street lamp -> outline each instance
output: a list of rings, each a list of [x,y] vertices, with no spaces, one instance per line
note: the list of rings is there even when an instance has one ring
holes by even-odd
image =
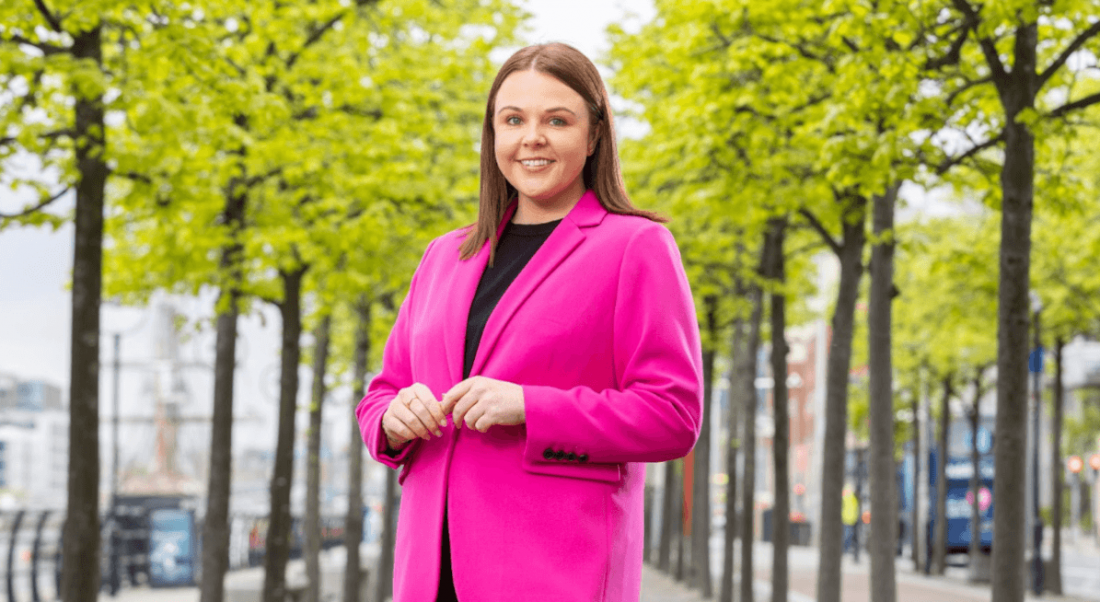
[[[1042,595],[1042,563],[1041,550],[1043,527],[1040,514],[1039,461],[1041,399],[1041,376],[1043,364],[1043,352],[1041,342],[1041,313],[1043,305],[1037,291],[1031,290],[1030,297],[1034,328],[1034,348],[1029,363],[1029,368],[1033,376],[1033,393],[1034,397],[1032,465],[1033,527],[1033,555],[1032,582],[1034,595]]]
[[[112,402],[112,462],[110,482],[110,498],[108,514],[109,527],[108,531],[107,550],[109,566],[108,571],[108,591],[111,597],[115,597],[120,586],[119,580],[120,574],[118,562],[119,558],[117,537],[118,525],[117,505],[118,505],[120,441],[119,434],[120,410],[120,371],[121,367],[120,350],[122,336],[132,334],[144,326],[148,313],[143,312],[139,320],[123,329],[109,330],[104,329],[102,334],[110,334],[113,339],[113,356],[112,367],[113,371]],[[122,307],[116,300],[107,299],[102,302],[102,307]]]

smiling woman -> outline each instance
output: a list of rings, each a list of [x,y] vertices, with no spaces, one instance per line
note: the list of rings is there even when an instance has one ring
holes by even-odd
[[[563,218],[584,192],[582,170],[595,148],[598,133],[581,96],[557,79],[534,70],[513,73],[502,83],[496,99],[497,110],[494,118],[496,163],[505,178],[518,192],[518,206],[512,223],[521,224],[542,223]]]
[[[701,423],[702,357],[692,297],[676,244],[658,216],[632,206],[622,185],[607,95],[596,67],[578,51],[561,43],[523,48],[504,63],[489,93],[482,136],[480,205],[477,223],[433,240],[420,263],[385,348],[382,369],[356,410],[364,441],[375,460],[402,471],[394,573],[394,601],[596,600],[615,602],[639,599],[643,533],[642,499],[646,464],[685,456],[695,444]]]

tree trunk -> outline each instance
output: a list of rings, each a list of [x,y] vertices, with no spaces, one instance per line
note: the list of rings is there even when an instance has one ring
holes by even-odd
[[[842,502],[845,467],[845,449],[848,414],[848,388],[854,326],[854,314],[863,270],[862,257],[865,240],[866,199],[852,199],[849,213],[850,219],[845,219],[843,244],[839,247],[840,275],[837,300],[832,321],[832,335],[827,363],[826,399],[822,473],[821,536],[819,551],[817,598],[818,602],[840,602],[842,580],[841,561],[843,546]]]
[[[920,412],[921,408],[921,392],[914,392],[911,408],[913,415],[913,424],[912,439],[914,464],[913,469],[913,497],[912,501],[910,535],[912,560],[914,564],[914,572],[920,573],[923,564],[920,543],[923,539],[924,530],[922,525],[920,513],[921,487],[922,480],[921,475],[922,457]]]
[[[896,561],[898,513],[895,449],[891,341],[894,262],[894,208],[899,186],[894,185],[873,199],[873,228],[876,239],[872,247],[870,294],[868,322],[869,342],[869,390],[870,456],[869,463],[871,519],[869,544],[871,601],[876,602],[893,602],[897,599]]]
[[[321,540],[320,493],[321,470],[320,459],[322,430],[323,404],[326,390],[324,381],[326,370],[331,324],[331,317],[327,315],[322,318],[315,333],[312,398],[307,446],[305,515],[303,525],[305,544],[304,554],[308,584],[305,602],[320,602],[320,562]]]
[[[969,581],[974,582],[980,582],[984,580],[978,569],[979,563],[979,557],[982,553],[981,540],[981,524],[980,491],[982,479],[978,436],[980,425],[980,403],[982,394],[981,381],[982,370],[979,369],[974,380],[974,398],[970,413],[971,449],[971,457],[972,473],[969,485],[971,500],[971,511],[969,555],[970,569]]]
[[[377,578],[375,582],[375,602],[383,602],[393,594],[393,583],[395,534],[397,524],[397,508],[398,498],[396,470],[386,470],[385,498],[384,500],[380,554]]]
[[[950,425],[950,412],[949,401],[953,391],[951,375],[942,379],[942,395],[939,419],[940,423],[937,441],[936,486],[936,504],[934,528],[934,538],[932,554],[932,571],[938,575],[943,575],[946,568],[945,560],[946,552],[946,481],[947,449]]]
[[[757,354],[760,345],[762,314],[762,290],[758,284],[752,283],[749,287],[748,297],[752,308],[742,371],[739,375],[737,386],[741,388],[744,411],[744,464],[741,491],[742,495],[741,558],[740,601],[753,601],[754,563],[754,540],[755,472],[757,397],[755,381],[758,369]]]
[[[679,458],[677,462],[676,487],[675,491],[674,536],[677,550],[676,555],[676,562],[672,576],[677,581],[684,581],[686,567],[686,556],[689,552],[685,543],[686,534],[684,530],[685,516],[689,509],[684,505],[686,490],[685,484],[687,464],[685,458]]]
[[[66,518],[63,529],[63,562],[60,598],[72,602],[94,602],[98,593],[100,572],[98,568],[100,547],[98,502],[100,469],[99,446],[99,361],[100,309],[102,289],[102,250],[105,188],[108,171],[104,155],[106,147],[103,99],[101,93],[85,98],[80,90],[74,89],[75,103],[75,162],[77,171],[71,326],[69,455]],[[102,69],[101,25],[73,36],[71,52],[75,60],[87,60]]]
[[[732,369],[728,394],[728,439],[726,443],[726,466],[727,476],[725,514],[724,545],[722,577],[719,598],[721,602],[733,602],[734,553],[738,522],[737,517],[737,473],[738,451],[740,446],[739,429],[741,387],[735,386],[741,370],[739,365],[744,362],[747,346],[743,344],[747,336],[745,319],[738,317],[734,322],[731,346]],[[742,287],[738,284],[737,289],[738,297],[742,292]]]
[[[671,572],[671,553],[673,541],[672,533],[675,520],[674,513],[674,500],[675,466],[674,461],[667,461],[663,463],[664,469],[664,482],[662,494],[662,513],[657,568],[667,574]]]
[[[236,359],[236,345],[238,316],[235,292],[222,292],[223,296],[229,296],[232,308],[217,317],[217,329],[213,413],[211,427],[211,451],[206,514],[203,523],[201,602],[221,602],[224,597],[224,577],[228,569],[229,526],[228,519],[232,470],[233,384]]]
[[[1052,430],[1053,435],[1052,450],[1052,482],[1053,486],[1052,509],[1052,555],[1049,574],[1044,576],[1047,589],[1057,595],[1062,595],[1061,557],[1062,557],[1061,533],[1063,502],[1064,474],[1062,454],[1062,432],[1064,420],[1064,390],[1062,381],[1063,373],[1062,357],[1064,340],[1058,336],[1055,340],[1054,358],[1056,374],[1053,386],[1053,398],[1054,406]]]
[[[278,433],[273,472],[270,485],[270,510],[268,530],[266,540],[265,573],[262,602],[282,602],[286,597],[285,573],[292,539],[292,523],[290,497],[293,480],[293,459],[296,401],[298,389],[298,371],[300,359],[301,309],[301,289],[305,268],[297,268],[289,272],[280,272],[284,293],[283,300],[279,306],[282,317],[281,368]]]
[[[345,546],[347,554],[344,583],[343,602],[367,602],[360,600],[360,543],[363,539],[362,456],[364,445],[355,412],[359,401],[365,393],[367,368],[370,343],[370,325],[371,321],[370,304],[363,295],[355,308],[359,323],[356,332],[353,366],[353,389],[350,414],[347,419],[350,426],[349,453],[348,500],[345,535]]]
[[[713,584],[710,569],[709,538],[710,530],[710,439],[711,425],[710,416],[713,400],[714,365],[716,357],[715,345],[718,333],[717,314],[717,298],[712,295],[704,298],[704,303],[706,315],[707,345],[703,352],[704,387],[703,414],[699,438],[694,449],[693,496],[693,549],[692,558],[694,569],[695,583],[704,598],[713,598]]]
[[[238,236],[243,225],[247,196],[240,191],[227,197],[224,214],[225,222],[233,232],[235,241],[223,248],[220,267],[227,272],[218,303],[212,425],[211,430],[211,452],[206,511],[203,527],[201,602],[221,602],[224,598],[224,578],[228,569],[229,551],[229,504],[231,495],[234,376],[235,372],[241,276],[240,265],[243,249]]]
[[[998,301],[997,404],[995,435],[995,462],[997,474],[994,484],[994,541],[992,564],[992,599],[1001,602],[1021,602],[1024,598],[1024,554],[1026,543],[1025,531],[1029,521],[1025,515],[1028,394],[1027,379],[1031,229],[1034,188],[1034,138],[1027,125],[1017,120],[1022,111],[1033,108],[1036,85],[1037,24],[1031,23],[1017,28],[1011,74],[1001,76],[998,91],[1004,110],[1004,162],[1001,173],[1002,209]]]
[[[775,490],[772,520],[773,555],[772,562],[772,602],[786,602],[788,595],[789,574],[788,561],[789,535],[790,531],[789,420],[787,378],[788,370],[787,355],[789,351],[785,336],[786,324],[785,293],[781,288],[785,283],[784,243],[787,221],[785,217],[770,220],[767,243],[769,260],[766,269],[767,276],[778,290],[774,289],[769,293],[771,326],[771,367],[774,381],[773,393],[774,431],[772,444],[775,476]]]

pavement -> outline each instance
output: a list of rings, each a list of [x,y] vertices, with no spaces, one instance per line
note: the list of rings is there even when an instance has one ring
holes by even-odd
[[[964,568],[950,568],[944,576],[927,576],[914,570],[913,563],[906,557],[897,559],[897,602],[991,602],[991,590],[988,584],[973,584],[968,582],[968,570]],[[791,547],[789,553],[789,574],[788,601],[793,602],[812,602],[816,593],[817,548]],[[643,569],[641,602],[701,602],[705,599],[695,590],[646,564]],[[842,588],[841,599],[845,602],[870,602],[870,570],[868,557],[864,554],[858,564],[849,556],[845,556],[842,563]],[[765,602],[771,600],[770,569],[772,550],[770,544],[758,543],[754,546],[754,602]],[[1080,585],[1073,595],[1056,596],[1047,593],[1040,597],[1027,594],[1026,600],[1053,602],[1089,602],[1100,601],[1100,588],[1088,582]],[[714,579],[714,599],[718,597],[720,578],[719,565],[721,558],[720,540],[716,538],[711,541],[712,575]],[[1100,555],[1089,555],[1084,558],[1094,567],[1093,576],[1100,576]],[[739,571],[739,557],[735,557],[735,570]],[[1063,569],[1064,581],[1070,582]]]
[[[898,602],[991,602],[990,586],[968,583],[966,568],[949,568],[944,576],[928,576],[914,571],[912,562],[905,557],[897,559]],[[643,566],[640,602],[704,602],[698,591],[647,564]],[[817,548],[791,547],[789,553],[789,602],[813,602],[816,590]],[[198,588],[171,588],[155,589],[140,587],[123,589],[114,599],[104,593],[98,598],[102,602],[199,602]],[[857,564],[848,555],[843,558],[842,602],[869,602],[869,558],[865,554]],[[755,602],[770,601],[770,564],[772,552],[770,544],[758,542],[754,548],[755,578],[754,584]],[[1035,597],[1030,594],[1024,599],[1051,602],[1100,602],[1100,587],[1093,587],[1092,582],[1083,582],[1076,595]],[[262,568],[237,570],[228,574],[226,580],[227,595],[230,589],[246,589],[262,581]],[[716,537],[711,540],[712,575],[714,579],[714,600],[718,596],[720,582],[721,540]],[[1093,549],[1068,546],[1070,553],[1083,554],[1089,566],[1097,567],[1090,577],[1100,580],[1100,556],[1093,556]],[[340,548],[325,552],[322,557],[322,567],[341,568],[345,557]],[[339,600],[340,578],[331,578],[324,587],[323,599]],[[288,577],[305,573],[301,560],[288,564]],[[364,555],[375,554],[377,549],[364,549]],[[739,566],[739,558],[735,556],[735,566]]]

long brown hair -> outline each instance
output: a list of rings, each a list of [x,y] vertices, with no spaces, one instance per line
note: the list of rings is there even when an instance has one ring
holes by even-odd
[[[594,191],[602,206],[611,213],[641,216],[657,222],[666,222],[668,218],[634,207],[627,195],[620,168],[608,95],[598,71],[592,62],[577,49],[561,42],[528,46],[518,51],[505,62],[496,76],[489,93],[483,127],[480,155],[480,202],[477,222],[468,228],[459,259],[466,260],[476,255],[487,239],[492,241],[490,265],[495,254],[497,227],[517,190],[505,179],[496,162],[493,119],[496,96],[504,80],[514,72],[532,70],[552,76],[571,88],[583,98],[588,108],[590,121],[597,130],[597,142],[593,155],[589,157],[583,170],[583,181],[586,188]]]

